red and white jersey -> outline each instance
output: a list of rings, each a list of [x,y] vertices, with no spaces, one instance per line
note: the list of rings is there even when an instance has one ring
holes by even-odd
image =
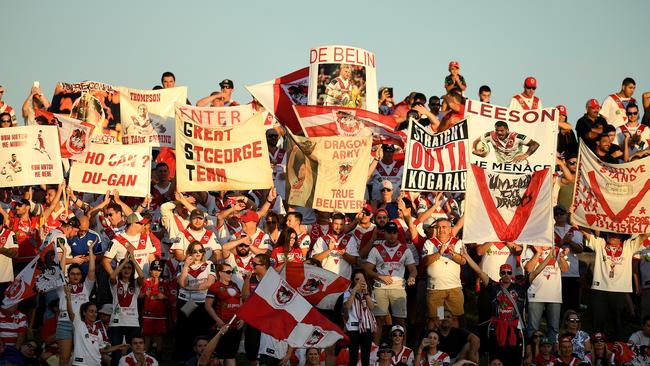
[[[523,150],[523,146],[528,144],[531,140],[530,138],[522,134],[510,131],[508,135],[503,141],[498,137],[495,131],[486,132],[482,137],[482,141],[489,144],[494,148],[497,161],[501,163],[511,163],[514,157],[521,154]]]
[[[271,251],[273,247],[272,241],[269,235],[267,234],[259,228],[257,228],[255,233],[250,237],[251,241],[251,246],[269,251]],[[235,235],[231,235],[230,241],[238,240],[243,234],[241,232],[239,236]]]
[[[499,282],[500,278],[499,270],[501,265],[508,263],[515,269],[517,265],[517,259],[507,246],[505,242],[491,242],[489,248],[481,258],[480,266],[481,270],[487,274],[489,278],[496,282]]]
[[[626,107],[629,103],[636,103],[636,100],[633,98],[627,98],[621,97],[617,94],[610,94],[604,101],[602,105],[600,110],[600,114],[605,118],[608,124],[618,127],[629,122],[625,111]]]
[[[351,100],[352,83],[350,79],[346,80],[340,77],[336,77],[327,85],[326,90],[327,95],[324,102],[324,106],[344,106],[348,104]]]
[[[381,190],[383,186],[382,184],[385,179],[391,182],[393,186],[392,196],[393,200],[400,196],[399,195],[403,173],[403,160],[395,160],[390,164],[385,164],[381,161],[378,162],[372,177],[373,197],[381,197]]]
[[[133,352],[132,352],[120,358],[119,365],[117,366],[135,366],[139,365],[136,357]],[[158,366],[158,362],[156,359],[149,355],[145,353],[144,356],[145,366]]]
[[[61,224],[61,221],[66,221],[70,217],[74,217],[74,213],[70,210],[66,210],[62,203],[58,210],[52,212],[47,218],[41,231],[41,235],[44,237],[50,232],[54,229],[58,228]]]
[[[401,362],[402,363],[406,365],[413,365],[414,359],[414,353],[412,349],[408,347],[404,346],[403,346],[401,350],[393,355],[391,359],[393,365],[394,365]]]
[[[216,235],[210,230],[203,228],[197,231],[188,226],[182,229],[180,233],[180,240],[174,241],[170,249],[173,250],[181,250],[185,253],[191,242],[198,241],[201,243],[206,251],[205,256],[206,259],[212,258],[215,251],[222,249],[222,245],[217,242]]]
[[[273,168],[273,179],[275,180],[280,173],[286,173],[286,151],[281,148],[276,148],[273,153],[270,148],[269,153],[270,162]]]
[[[359,243],[360,243],[363,236],[367,233],[372,231],[377,226],[373,223],[369,223],[371,224],[366,228],[362,227],[358,224],[352,232],[352,233]]]
[[[95,281],[92,281],[87,278],[82,282],[75,285],[68,285],[70,289],[71,295],[72,309],[77,317],[79,314],[79,309],[82,304],[90,301],[90,296],[95,283]],[[71,321],[67,309],[67,303],[65,293],[63,287],[59,287],[57,290],[57,294],[59,298],[59,307],[60,311],[58,321]]]
[[[21,263],[29,262],[36,256],[37,252],[41,245],[40,228],[39,218],[35,216],[25,220],[18,217],[12,217],[10,227],[16,235],[15,239],[16,239],[18,247],[18,257],[14,258],[13,261]]]
[[[111,345],[107,333],[106,329],[101,321],[97,320],[93,325],[89,325],[82,321],[80,316],[74,317],[74,355],[72,359],[72,366],[101,366],[101,355],[100,350]]]
[[[631,155],[639,151],[647,149],[650,143],[650,129],[648,126],[638,123],[634,127],[627,123],[616,128],[616,143],[622,148],[624,147],[625,133],[627,133],[632,137],[628,143],[629,153]],[[635,142],[632,142],[634,138]]]
[[[311,245],[311,237],[306,233],[302,233],[298,235],[298,239],[299,245],[301,249],[308,249]]]
[[[140,326],[138,316],[138,301],[137,301],[141,288],[135,280],[131,283],[122,281],[121,279],[118,279],[116,284],[111,284],[110,288],[113,298],[113,313],[112,313],[109,327],[128,326]]]
[[[407,265],[416,264],[412,253],[405,244],[397,242],[393,247],[389,246],[384,242],[374,245],[368,255],[367,262],[374,264],[378,275],[391,276],[392,280],[392,284],[385,284],[380,281],[375,281],[375,287],[379,287],[387,289],[394,288],[404,288],[404,276]]]
[[[594,261],[593,280],[591,288],[597,290],[628,293],[632,292],[632,255],[642,249],[644,245],[639,236],[634,235],[629,239],[625,240],[622,245],[617,247],[607,244],[605,239],[592,236],[586,241],[586,246],[595,252],[595,256],[598,260]]]
[[[300,263],[304,262],[304,259],[301,248],[291,248],[288,253],[285,254],[283,246],[279,246],[274,248],[270,255],[273,268],[277,268],[286,262]]]
[[[233,270],[233,274],[232,279],[241,289],[243,286],[244,280],[251,275],[252,271],[253,273],[252,261],[255,256],[250,250],[247,256],[242,257],[235,253],[224,253],[224,258],[227,254],[229,256],[225,258],[225,263],[229,264]]]
[[[427,273],[429,277],[429,289],[436,290],[450,289],[462,287],[460,275],[461,270],[461,266],[452,260],[451,250],[457,253],[460,253],[463,245],[462,241],[456,237],[452,237],[444,244],[435,237],[427,240],[424,244],[422,258],[441,252],[443,245],[446,245],[446,250],[441,253],[441,257],[427,267]]]
[[[510,104],[509,109],[522,110],[530,110],[543,109],[541,101],[538,97],[534,96],[530,98],[526,98],[523,94],[519,94],[512,97]]]
[[[101,209],[96,217],[96,232],[99,233],[102,243],[102,248],[105,252],[110,245],[110,244],[116,235],[124,233],[126,229],[125,223],[117,227],[112,226],[108,218],[104,216],[103,211],[102,213]]]
[[[3,310],[0,310],[0,340],[6,345],[15,346],[18,336],[26,333],[28,326],[26,315],[17,310],[13,313],[8,313]]]
[[[309,231],[310,241],[314,244],[320,237],[328,235],[330,233],[331,227],[329,224],[325,225],[324,225],[316,223],[312,224]]]
[[[0,255],[0,283],[12,282],[14,279],[13,267],[12,258],[4,255]],[[14,241],[15,235],[12,231],[4,228],[1,228],[2,232],[0,234],[0,247],[5,249],[10,250],[15,253],[18,253],[18,244]]]
[[[339,250],[343,250],[348,254],[352,256],[358,256],[358,242],[354,236],[350,234],[345,234],[336,238],[330,235],[323,236],[317,239],[312,249],[311,253],[308,253],[308,257],[312,257],[317,254],[327,251],[329,248],[329,244],[330,240],[336,240],[336,250],[329,252],[328,256],[321,261],[322,265],[322,268],[326,269],[346,278],[350,278],[352,270],[350,263],[347,262],[339,252]]]
[[[207,293],[207,289],[199,291],[195,290],[190,290],[187,288],[196,288],[208,281],[211,276],[216,278],[216,271],[214,263],[210,261],[199,263],[193,263],[188,270],[187,281],[187,287],[179,287],[178,298],[186,301],[193,300],[194,302],[201,303],[205,302],[205,298]],[[181,263],[178,274],[179,278],[182,273],[183,266],[185,266],[185,263]]]
[[[144,232],[134,235],[129,235],[125,232],[115,236],[108,251],[104,255],[105,258],[115,259],[119,263],[127,254],[129,249],[133,249],[134,256],[136,261],[145,274],[148,274],[149,262],[149,254],[154,254],[156,250],[151,241],[148,234]]]
[[[431,355],[428,353],[423,353],[421,360],[421,365],[416,366],[451,366],[451,361],[449,355],[441,351],[437,351],[435,354]]]
[[[562,296],[561,287],[562,289],[561,272],[559,266],[559,262],[560,248],[555,246],[542,247],[538,246],[534,250],[542,250],[542,252],[538,259],[538,264],[543,262],[546,257],[553,251],[553,257],[536,278],[532,282],[527,290],[529,302],[562,303]],[[521,259],[522,267],[526,266],[527,262],[533,257],[534,251],[527,245],[522,253]]]

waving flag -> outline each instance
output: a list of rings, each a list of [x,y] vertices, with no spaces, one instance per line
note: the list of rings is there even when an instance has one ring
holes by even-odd
[[[288,262],[280,273],[282,277],[306,299],[311,304],[321,309],[333,309],[339,296],[347,290],[350,284],[350,280],[325,269],[315,266],[302,263]]]
[[[237,316],[253,327],[280,340],[286,340],[290,346],[297,348],[305,348],[310,347],[325,348],[331,346],[338,340],[346,337],[340,328],[326,318],[304,298],[275,271],[270,270],[265,275],[253,294],[241,307]]]

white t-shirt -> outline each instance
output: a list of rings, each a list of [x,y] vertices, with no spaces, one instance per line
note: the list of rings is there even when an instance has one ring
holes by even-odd
[[[557,252],[542,271],[537,275],[528,288],[527,293],[529,302],[544,303],[562,303],[562,290],[561,271],[559,267],[559,257],[562,253],[553,246],[549,247],[537,247],[536,250],[543,250],[538,259],[538,263],[543,262],[546,257],[553,250]],[[531,248],[526,246],[522,254],[521,261],[523,267],[531,260],[534,254]]]
[[[187,281],[187,286],[190,288],[195,288],[201,284],[207,282],[210,276],[216,277],[216,271],[214,263],[210,261],[208,261],[201,263],[193,263],[188,270]],[[194,302],[201,303],[205,302],[208,289],[200,291],[196,290],[189,290],[186,288],[179,285],[178,298],[185,301],[193,300]],[[179,278],[182,273],[185,263],[181,263],[177,275]]]
[[[259,351],[259,355],[266,355],[274,358],[280,360],[285,356],[288,350],[288,343],[285,341],[279,340],[265,333],[261,333]]]
[[[540,99],[535,96],[534,96],[530,98],[527,98],[522,94],[517,95],[520,97],[527,107],[525,109],[517,99],[516,97],[512,97],[510,102],[509,109],[520,110],[525,110],[542,109],[542,103]],[[538,101],[536,108],[533,108],[534,104],[534,99],[537,99]]]
[[[204,228],[198,231],[195,231],[187,227],[187,232],[193,239],[202,243],[205,250],[206,250],[205,256],[206,260],[212,258],[214,251],[222,249],[222,245],[217,242],[217,238],[215,233]],[[175,241],[174,242],[171,247],[171,250],[182,250],[184,254],[190,244],[190,241],[183,232],[179,232],[179,240]]]
[[[248,255],[243,257],[240,256],[235,253],[225,253],[225,255],[229,255],[224,259],[225,263],[229,264],[233,270],[232,279],[239,288],[242,289],[246,277],[250,276],[254,268],[252,267],[251,263],[255,256],[252,252],[249,251]]]
[[[606,248],[606,243],[605,239],[592,236],[587,240],[586,245],[595,252],[594,275],[591,289],[614,292],[624,292],[628,293],[632,292],[632,260],[633,254],[643,248],[639,236],[635,236],[623,242],[622,249],[616,250],[610,247],[609,254]],[[614,276],[611,279],[610,274]]]
[[[321,261],[322,265],[322,268],[326,269],[346,278],[351,278],[352,269],[351,265],[345,260],[340,253],[331,251],[326,258]],[[345,248],[346,253],[352,256],[358,256],[358,243],[355,237],[350,234],[340,235],[337,241],[337,248]],[[330,236],[326,235],[318,238],[312,249],[311,256],[328,251]]]
[[[156,251],[148,235],[141,236],[141,234],[129,235],[125,232],[117,236],[112,240],[110,249],[104,254],[105,258],[115,259],[119,263],[128,253],[127,247],[133,248],[134,257],[136,261],[145,274],[148,274],[149,260],[149,254],[153,254]],[[124,243],[122,243],[120,238],[125,239]]]
[[[72,366],[101,366],[101,355],[100,350],[111,345],[105,328],[102,322],[98,320],[90,328],[86,323],[82,321],[80,316],[75,316],[74,321],[74,355],[72,358]]]
[[[386,275],[391,276],[392,284],[385,284],[381,281],[375,281],[374,286],[379,288],[388,289],[400,289],[404,288],[404,277],[406,266],[416,264],[412,253],[407,246],[400,243],[392,247],[387,246],[384,242],[372,247],[368,255],[367,262],[374,264],[379,275]]]
[[[86,278],[84,281],[76,285],[70,285],[72,306],[75,316],[79,317],[79,309],[82,304],[90,301],[90,296],[95,283],[96,282]],[[67,311],[67,303],[64,288],[60,286],[57,290],[57,294],[59,298],[59,307],[60,311],[58,321],[70,321],[69,315]]]
[[[499,275],[500,266],[504,264],[510,264],[515,269],[517,262],[515,257],[507,246],[505,242],[493,242],[485,253],[481,258],[480,266],[481,270],[487,274],[489,278],[496,282],[500,282],[500,273]]]
[[[580,244],[582,247],[583,239],[583,234],[579,230],[572,229],[571,225],[566,224],[564,227],[558,226],[554,226],[554,232],[556,244],[563,239],[567,232],[573,230],[573,237],[572,242]],[[567,261],[569,265],[568,271],[561,274],[561,277],[565,277],[574,278],[580,277],[579,270],[579,260],[577,254],[570,250]]]
[[[112,313],[109,327],[125,326],[134,327],[140,327],[138,316],[138,306],[137,301],[141,288],[136,280],[131,287],[129,283],[118,279],[116,284],[110,286],[113,299],[113,313]]]
[[[441,290],[452,289],[462,287],[460,276],[461,266],[452,260],[451,249],[458,254],[461,250],[463,245],[462,241],[452,236],[447,243],[449,247],[438,260],[427,266],[427,273],[429,277],[429,290]],[[423,258],[429,255],[433,255],[439,253],[444,243],[440,243],[437,239],[433,238],[425,242],[422,254]]]
[[[639,330],[631,335],[629,339],[629,343],[632,343],[637,345],[641,345],[650,346],[650,337],[648,337],[644,335],[642,330]]]
[[[618,96],[623,105],[623,108],[620,108],[617,102],[616,102],[611,95],[607,96],[602,105],[600,110],[600,114],[605,118],[608,124],[618,127],[626,123],[627,123],[627,117],[625,112],[625,108],[629,102],[631,98],[626,98]]]
[[[14,280],[14,276],[12,263],[12,258],[4,255],[0,255],[0,283],[11,282]],[[13,232],[5,228],[0,235],[0,248],[11,249],[15,249],[17,252],[18,246],[14,241],[15,235]]]
[[[120,358],[119,365],[117,366],[132,366],[137,364],[137,359],[133,352],[132,352]],[[145,365],[148,366],[158,366],[159,364],[157,360],[151,356],[145,353],[144,358],[145,356]]]

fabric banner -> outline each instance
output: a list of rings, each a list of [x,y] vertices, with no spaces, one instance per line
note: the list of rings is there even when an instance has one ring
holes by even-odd
[[[342,107],[322,106],[295,106],[293,107],[306,137],[343,136],[357,136],[365,130],[370,130],[373,136],[373,145],[384,144],[396,144],[404,147],[404,141],[403,134],[395,131],[397,123],[394,117],[382,115],[364,110],[360,109]]]
[[[319,267],[303,263],[287,262],[280,273],[283,279],[311,304],[321,309],[333,309],[339,296],[349,288],[350,280],[335,273]]]
[[[187,98],[187,87],[182,87],[154,90],[138,90],[125,87],[117,87],[116,89],[120,94],[120,110],[123,144],[142,144],[155,147],[174,147],[175,119],[175,103],[185,103]]]
[[[34,258],[14,279],[13,283],[5,290],[4,297],[2,304],[2,308],[8,308],[39,293],[44,293],[62,286],[65,282],[62,272],[60,268],[59,260],[54,247],[54,241],[39,250],[39,255]]]
[[[310,49],[310,55],[308,105],[340,106],[363,109],[378,113],[378,93],[377,88],[375,55],[367,50],[348,46],[330,45]]]
[[[37,125],[32,126],[12,127],[0,130],[0,141],[2,149],[0,149],[0,187],[29,186],[43,184],[60,184],[63,180],[63,174],[57,126]]]
[[[514,110],[473,100],[467,100],[465,108],[465,116],[469,118],[468,129],[470,166],[467,176],[465,223],[463,234],[463,241],[481,243],[493,241],[513,241],[521,244],[546,245],[553,242],[552,189],[552,176],[554,167],[559,114],[557,109],[525,110]]]
[[[178,190],[182,192],[202,191],[267,189],[273,187],[272,172],[265,134],[263,114],[258,114],[239,124],[222,126],[219,119],[209,118],[211,108],[202,108],[176,104],[176,176]]]
[[[114,145],[92,144],[84,160],[75,162],[71,167],[69,185],[75,191],[101,194],[117,189],[121,196],[144,197],[149,194],[151,173],[151,147],[143,145],[128,146],[124,145]]]
[[[120,94],[110,85],[99,82],[89,81],[75,83],[58,83],[55,89],[50,108],[48,110],[51,112],[64,115],[90,124],[94,126],[92,141],[98,143],[119,143],[121,133],[119,132],[120,116]]]
[[[363,208],[367,177],[371,157],[372,135],[368,134],[350,137],[338,136],[311,138],[293,136],[288,146],[287,171],[287,195],[289,204],[298,206],[309,207],[328,212],[357,213]]]
[[[650,208],[650,158],[644,158],[621,164],[610,164],[603,162],[585,145],[581,142],[579,150],[579,157],[573,201],[571,208],[573,223],[596,230],[629,234],[637,234],[650,233],[650,216],[648,212]]]
[[[306,67],[269,81],[245,87],[257,101],[272,115],[283,125],[287,127],[293,134],[301,134],[301,129],[296,116],[292,108],[293,105],[303,105],[307,104],[309,69],[310,68]],[[265,120],[265,126],[269,126],[272,124],[267,120]]]
[[[404,175],[402,179],[402,191],[464,192],[466,188],[466,173],[467,167],[466,152],[468,141],[466,120],[461,121],[441,133],[431,134],[427,128],[412,120],[409,125],[404,167]]]
[[[61,157],[65,159],[69,158],[75,160],[83,160],[91,143],[91,138],[94,127],[92,124],[74,119],[66,116],[45,111],[37,111],[35,120],[38,125],[53,125],[58,127],[58,133],[61,153]]]
[[[325,348],[330,346],[340,339],[347,338],[339,327],[325,317],[274,271],[270,270],[265,275],[250,298],[241,306],[237,314],[238,318],[243,320],[249,325],[279,340],[286,340],[289,345],[295,348],[306,348],[310,347]]]

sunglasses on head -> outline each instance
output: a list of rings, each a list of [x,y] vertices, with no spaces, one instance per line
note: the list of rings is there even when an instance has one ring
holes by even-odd
[[[512,271],[500,271],[500,275],[512,275]]]

